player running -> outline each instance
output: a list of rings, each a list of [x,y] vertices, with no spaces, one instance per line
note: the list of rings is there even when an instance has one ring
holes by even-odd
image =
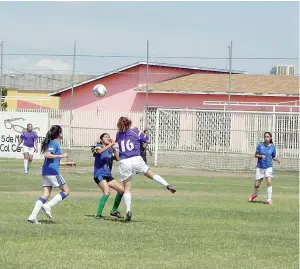
[[[176,188],[168,184],[161,176],[154,174],[146,164],[140,155],[140,142],[142,141],[146,143],[148,142],[149,138],[141,132],[137,130],[130,129],[132,124],[131,120],[125,117],[121,117],[117,123],[118,131],[116,137],[116,141],[119,147],[119,153],[120,163],[119,167],[120,173],[120,178],[123,183],[124,187],[124,199],[126,211],[126,221],[130,221],[132,217],[131,206],[131,180],[133,174],[142,174],[151,179],[157,183],[162,185],[166,187],[170,192],[174,193],[176,192]]]
[[[115,142],[112,141],[109,134],[104,133],[100,136],[100,140],[97,145],[92,147],[93,156],[95,157],[94,166],[94,180],[101,190],[102,190],[103,194],[100,200],[97,212],[95,216],[96,219],[104,219],[102,213],[108,198],[110,194],[110,188],[116,190],[117,192],[112,210],[109,214],[114,217],[121,218],[120,212],[118,210],[124,192],[124,188],[121,183],[114,179],[111,172],[113,164],[113,160],[119,160],[119,154],[115,147]]]
[[[36,151],[36,153],[38,152],[37,145],[37,141],[38,137],[35,131],[33,131],[33,127],[32,124],[28,124],[27,127],[26,131],[22,132],[22,133],[17,147],[18,149],[23,142],[23,146],[24,164],[25,174],[27,174],[29,173],[29,169],[33,160],[33,156]]]
[[[36,224],[40,224],[41,223],[37,220],[37,216],[41,208],[49,218],[52,218],[51,212],[51,208],[66,198],[69,194],[69,188],[66,182],[60,173],[59,168],[60,165],[63,165],[75,167],[77,163],[73,162],[61,162],[61,158],[68,158],[68,154],[62,154],[60,146],[60,141],[62,138],[62,130],[61,126],[57,125],[53,125],[47,133],[41,147],[41,151],[44,155],[45,160],[42,167],[43,187],[43,195],[38,199],[32,212],[28,219],[29,222]],[[62,191],[55,196],[47,203],[46,202],[49,198],[51,196],[52,188],[58,188]]]
[[[272,198],[272,187],[273,171],[273,167],[272,161],[276,161],[279,165],[281,163],[277,157],[276,159],[276,148],[272,140],[272,134],[269,132],[264,132],[264,142],[259,143],[256,149],[255,156],[258,160],[257,161],[256,175],[255,177],[254,190],[253,194],[249,198],[249,202],[253,202],[257,198],[258,194],[258,190],[260,186],[263,179],[266,178],[267,182],[267,197],[266,204],[273,205]]]

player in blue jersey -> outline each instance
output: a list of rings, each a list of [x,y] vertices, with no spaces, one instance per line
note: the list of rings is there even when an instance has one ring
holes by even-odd
[[[124,199],[126,211],[126,221],[130,221],[132,216],[131,209],[131,179],[134,174],[142,174],[151,179],[157,183],[163,185],[168,190],[173,193],[176,193],[176,188],[168,184],[162,177],[158,175],[153,173],[144,161],[140,155],[140,142],[148,143],[149,138],[140,131],[135,129],[130,129],[132,124],[131,120],[125,117],[121,117],[117,123],[118,131],[116,138],[117,144],[118,142],[120,163],[119,168],[120,174],[120,178],[123,183],[124,187]]]
[[[29,222],[36,224],[41,224],[37,219],[38,214],[41,208],[49,218],[52,218],[51,212],[51,208],[66,198],[69,194],[69,188],[66,182],[60,173],[59,166],[63,165],[75,167],[77,163],[73,162],[61,162],[61,158],[68,158],[68,154],[62,154],[60,146],[60,141],[62,138],[62,130],[61,126],[57,125],[53,125],[47,133],[45,138],[42,143],[41,149],[41,153],[43,153],[45,158],[44,163],[42,167],[43,187],[43,195],[38,199],[32,212],[28,219]],[[55,196],[47,203],[45,202],[51,197],[52,188],[58,188],[62,191]]]
[[[94,166],[94,180],[101,190],[102,190],[103,194],[100,200],[97,212],[95,216],[96,219],[103,219],[102,213],[108,198],[110,194],[110,188],[111,188],[117,191],[114,204],[111,212],[110,213],[111,216],[119,218],[121,217],[120,213],[118,210],[124,192],[124,188],[121,183],[114,179],[111,172],[112,172],[113,160],[119,160],[119,154],[115,146],[115,142],[111,140],[110,135],[104,132],[100,137],[100,141],[96,145],[92,147],[93,156],[95,157]]]
[[[266,204],[273,205],[272,198],[272,190],[273,168],[273,161],[276,161],[279,165],[280,163],[279,159],[275,156],[277,155],[276,148],[272,140],[272,134],[269,132],[264,132],[264,142],[258,143],[255,154],[255,158],[258,158],[257,163],[256,174],[255,179],[254,190],[253,194],[249,198],[249,202],[253,202],[257,198],[258,194],[258,190],[261,184],[261,183],[264,178],[267,180],[267,197]]]

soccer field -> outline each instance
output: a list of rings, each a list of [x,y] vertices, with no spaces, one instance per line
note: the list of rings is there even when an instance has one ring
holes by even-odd
[[[37,199],[41,193],[40,163],[35,163],[28,176],[23,173],[22,160],[14,161],[0,160],[0,197],[1,211],[0,234],[0,268],[7,269],[68,269],[102,268],[121,269],[187,269],[191,268],[202,269],[289,269],[298,268],[298,173],[276,174],[273,185],[273,206],[262,204],[265,199],[265,183],[260,191],[261,195],[256,203],[248,203],[247,200],[252,191],[253,175],[215,172],[183,171],[181,176],[177,170],[157,169],[168,181],[176,186],[178,191],[174,196],[149,180],[139,177],[134,178],[132,204],[133,220],[130,224],[108,218],[104,220],[96,220],[92,217],[97,209],[100,193],[92,178],[91,167],[78,166],[76,169],[68,168],[61,170],[70,187],[71,193],[69,197],[52,210],[53,221],[49,221],[43,213],[38,216],[43,225],[33,225],[26,221]],[[113,204],[114,194],[113,192],[103,213],[108,216]],[[124,206],[122,202],[120,210],[124,214]]]

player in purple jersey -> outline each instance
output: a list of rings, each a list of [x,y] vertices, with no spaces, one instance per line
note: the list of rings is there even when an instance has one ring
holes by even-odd
[[[130,129],[132,124],[131,120],[125,117],[121,117],[117,123],[118,131],[116,137],[116,141],[119,147],[119,153],[120,163],[119,168],[120,174],[120,178],[124,185],[124,199],[126,211],[126,221],[130,221],[132,216],[131,209],[131,179],[134,174],[142,174],[151,179],[157,183],[163,185],[168,190],[173,193],[176,193],[176,188],[168,184],[160,175],[154,174],[146,164],[140,155],[140,142],[148,143],[149,138],[145,134],[138,130],[134,129]]]
[[[61,126],[57,125],[53,125],[47,133],[41,147],[41,151],[44,155],[45,160],[42,168],[43,188],[43,195],[38,199],[32,212],[28,219],[29,222],[36,224],[41,224],[37,219],[38,214],[41,208],[49,218],[52,218],[51,208],[66,198],[69,194],[69,188],[66,182],[60,173],[59,167],[63,165],[68,166],[75,167],[77,163],[73,162],[61,162],[61,158],[68,158],[68,154],[62,154],[59,141],[62,139],[62,130]],[[58,188],[62,191],[55,196],[47,203],[46,202],[50,197],[53,188]]]
[[[272,138],[272,134],[269,132],[264,132],[264,142],[258,144],[255,154],[255,158],[257,158],[257,164],[255,180],[254,186],[254,190],[253,194],[249,198],[249,202],[253,202],[257,198],[258,194],[258,190],[260,186],[263,179],[265,178],[267,181],[267,197],[266,204],[273,205],[272,198],[272,188],[273,170],[273,166],[272,162],[275,161],[280,165],[280,162],[276,155],[277,155],[276,148],[273,143]]]
[[[33,158],[33,156],[36,151],[36,153],[38,152],[37,145],[37,141],[38,137],[35,131],[33,131],[33,127],[32,124],[28,124],[27,127],[27,129],[23,132],[22,133],[20,137],[19,143],[17,147],[18,149],[23,142],[23,146],[24,164],[25,174],[28,174]]]

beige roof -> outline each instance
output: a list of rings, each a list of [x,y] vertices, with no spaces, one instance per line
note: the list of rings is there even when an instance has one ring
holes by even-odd
[[[231,76],[232,84],[231,93],[252,94],[271,94],[275,95],[279,94],[292,95],[299,95],[299,77],[295,76],[260,75],[251,75],[235,74]],[[158,92],[164,92],[199,93],[227,93],[229,86],[228,87],[229,76],[224,74],[194,74],[154,84],[148,86],[149,91]],[[136,89],[139,91],[145,91],[146,87]]]

